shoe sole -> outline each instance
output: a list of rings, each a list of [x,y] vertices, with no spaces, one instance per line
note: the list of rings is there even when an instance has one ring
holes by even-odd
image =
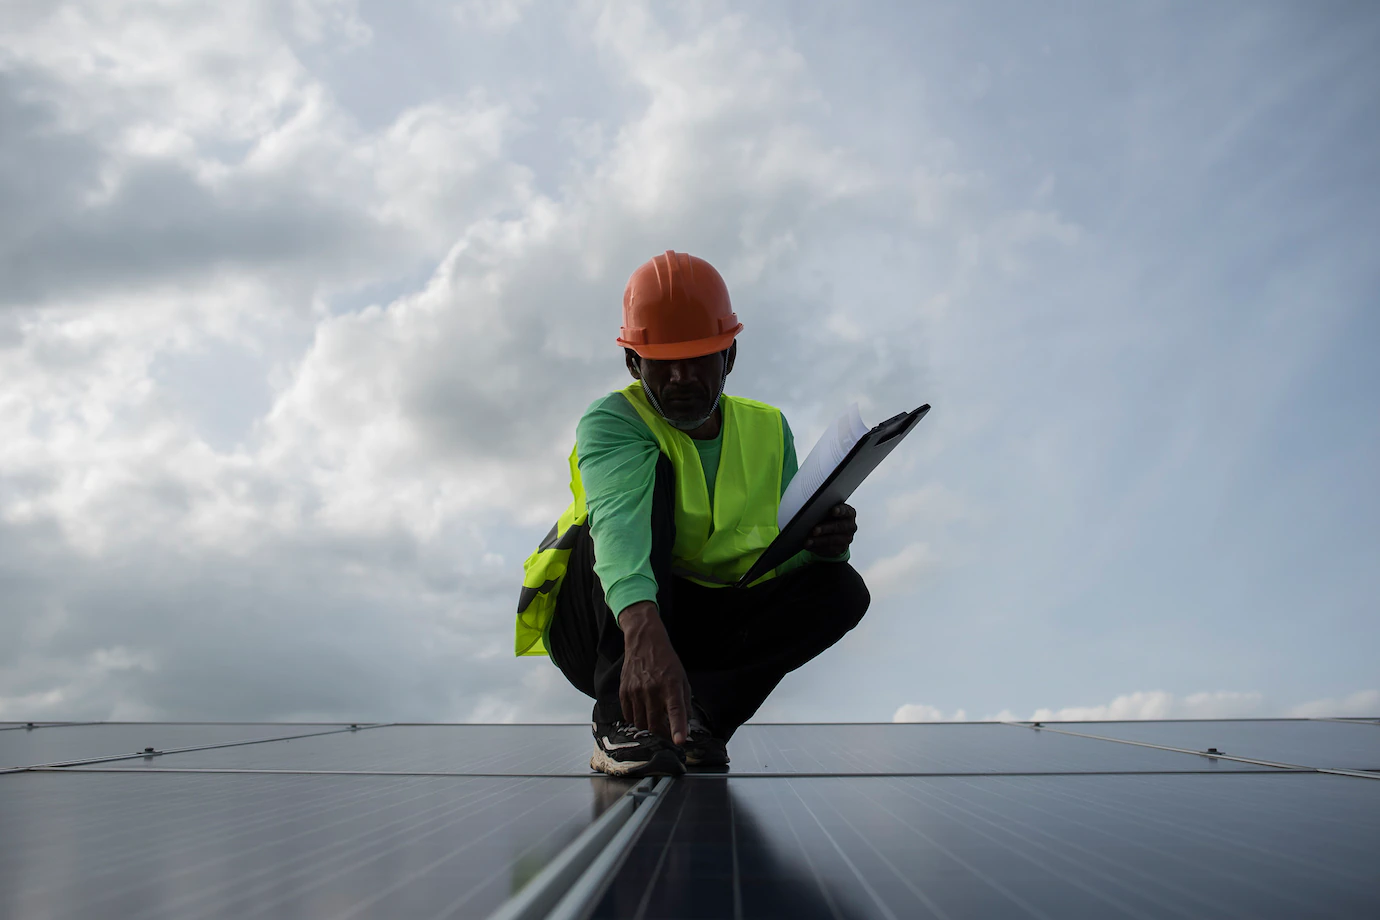
[[[726,766],[730,763],[725,744],[716,740],[703,748],[686,750],[686,766],[691,767],[721,767]]]
[[[677,776],[685,773],[686,767],[674,754],[668,751],[660,751],[647,761],[619,761],[612,758],[605,752],[596,747],[590,761],[591,769],[608,775],[631,778],[650,776]]]
[[[729,765],[730,759],[725,752],[721,754],[713,754],[700,758],[693,758],[687,755],[686,762],[686,767],[725,767]]]

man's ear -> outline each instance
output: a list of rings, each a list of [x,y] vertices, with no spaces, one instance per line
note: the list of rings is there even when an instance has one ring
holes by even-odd
[[[639,360],[637,353],[633,350],[629,348],[625,348],[625,361],[627,369],[633,378],[638,380],[642,379]]]
[[[736,339],[727,351],[724,374],[727,375],[732,372],[736,358],[737,348]]]

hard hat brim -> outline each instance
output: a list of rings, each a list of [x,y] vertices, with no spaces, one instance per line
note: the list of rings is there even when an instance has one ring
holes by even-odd
[[[615,342],[622,347],[633,349],[640,357],[653,360],[682,360],[695,358],[723,351],[729,347],[738,333],[742,330],[743,324],[739,323],[733,330],[711,337],[688,342],[657,344],[635,344],[625,341],[621,336]]]

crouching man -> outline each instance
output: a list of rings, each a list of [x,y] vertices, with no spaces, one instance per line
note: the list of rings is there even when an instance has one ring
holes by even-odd
[[[805,550],[746,588],[731,588],[776,536],[780,494],[798,469],[793,437],[781,411],[764,403],[723,394],[737,355],[738,322],[722,277],[707,261],[683,253],[665,252],[636,269],[625,288],[620,338],[632,384],[596,400],[580,419],[570,463],[572,503],[526,563],[515,632],[517,655],[548,654],[572,685],[594,699],[592,769],[620,776],[676,775],[688,766],[721,767],[728,763],[727,740],[750,718],[786,674],[821,654],[860,621],[871,601],[863,580],[847,561],[856,526],[854,509],[842,503],[812,533]]]

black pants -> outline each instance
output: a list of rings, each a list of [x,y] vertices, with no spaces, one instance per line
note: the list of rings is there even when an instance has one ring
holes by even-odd
[[[753,715],[784,676],[829,648],[862,619],[871,599],[861,576],[847,563],[815,563],[749,588],[708,588],[671,574],[671,551],[674,544],[674,471],[664,455],[658,462],[652,512],[651,566],[659,588],[657,598],[660,617],[687,673],[694,698],[706,715],[716,736],[726,739]],[[624,719],[619,696],[625,642],[594,571],[594,542],[586,529],[572,551],[549,635],[550,657],[575,687],[595,699],[593,720],[604,723]]]

